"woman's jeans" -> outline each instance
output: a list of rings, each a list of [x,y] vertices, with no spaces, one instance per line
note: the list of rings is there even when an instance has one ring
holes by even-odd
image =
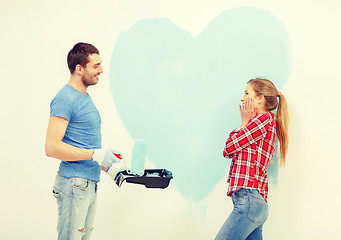
[[[234,206],[233,211],[227,219],[216,236],[215,240],[262,240],[262,231],[263,225],[267,218],[268,214],[268,207],[267,203],[257,190],[253,189],[241,189],[232,193],[232,199]]]
[[[55,181],[53,189],[53,193],[57,200],[58,210],[58,226],[57,228],[59,240],[85,240],[90,239],[91,232],[93,228],[94,217],[96,209],[96,201],[97,183],[86,179],[78,178],[67,178],[57,175]]]

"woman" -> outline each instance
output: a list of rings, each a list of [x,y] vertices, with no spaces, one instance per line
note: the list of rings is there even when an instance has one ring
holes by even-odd
[[[262,227],[268,216],[268,207],[267,203],[268,187],[267,168],[275,150],[276,132],[280,143],[280,164],[284,166],[288,143],[288,134],[287,129],[288,117],[288,113],[286,101],[283,95],[278,91],[273,83],[266,79],[255,78],[249,81],[245,89],[245,93],[241,100],[243,106],[239,106],[242,123],[240,127],[231,132],[223,152],[224,157],[232,159],[228,179],[229,184],[227,195],[232,197],[234,207],[232,212],[223,225],[215,238],[217,240],[227,240],[262,239]],[[277,112],[276,119],[271,111],[277,108]]]

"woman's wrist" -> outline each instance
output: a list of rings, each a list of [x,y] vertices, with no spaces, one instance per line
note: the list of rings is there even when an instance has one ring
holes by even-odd
[[[240,127],[241,128],[245,128],[248,122],[249,121],[243,121]]]

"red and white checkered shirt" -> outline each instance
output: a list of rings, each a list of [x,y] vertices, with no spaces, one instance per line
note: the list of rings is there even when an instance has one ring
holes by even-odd
[[[223,152],[224,158],[232,158],[228,179],[229,185],[227,195],[231,196],[233,192],[242,188],[257,189],[266,201],[268,194],[268,182],[267,169],[270,161],[273,156],[275,148],[276,132],[276,126],[273,113],[269,112],[270,113],[260,114],[251,119],[245,128],[238,128],[231,132]]]

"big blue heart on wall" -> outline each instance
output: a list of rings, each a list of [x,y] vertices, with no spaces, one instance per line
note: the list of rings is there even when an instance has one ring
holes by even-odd
[[[141,20],[134,24],[128,31],[121,34],[113,51],[110,69],[110,84],[115,104],[124,125],[134,139],[146,140],[148,159],[159,168],[165,168],[173,172],[174,178],[171,182],[185,198],[197,201],[203,200],[225,174],[231,161],[222,157],[223,148],[230,131],[240,126],[239,104],[248,80],[257,77],[266,77],[273,81],[279,90],[288,79],[291,68],[291,57],[287,32],[282,24],[267,10],[251,8],[239,8],[225,11],[210,22],[206,29],[196,37],[178,27],[168,19],[164,18]],[[273,179],[277,178],[277,164],[272,165]]]

